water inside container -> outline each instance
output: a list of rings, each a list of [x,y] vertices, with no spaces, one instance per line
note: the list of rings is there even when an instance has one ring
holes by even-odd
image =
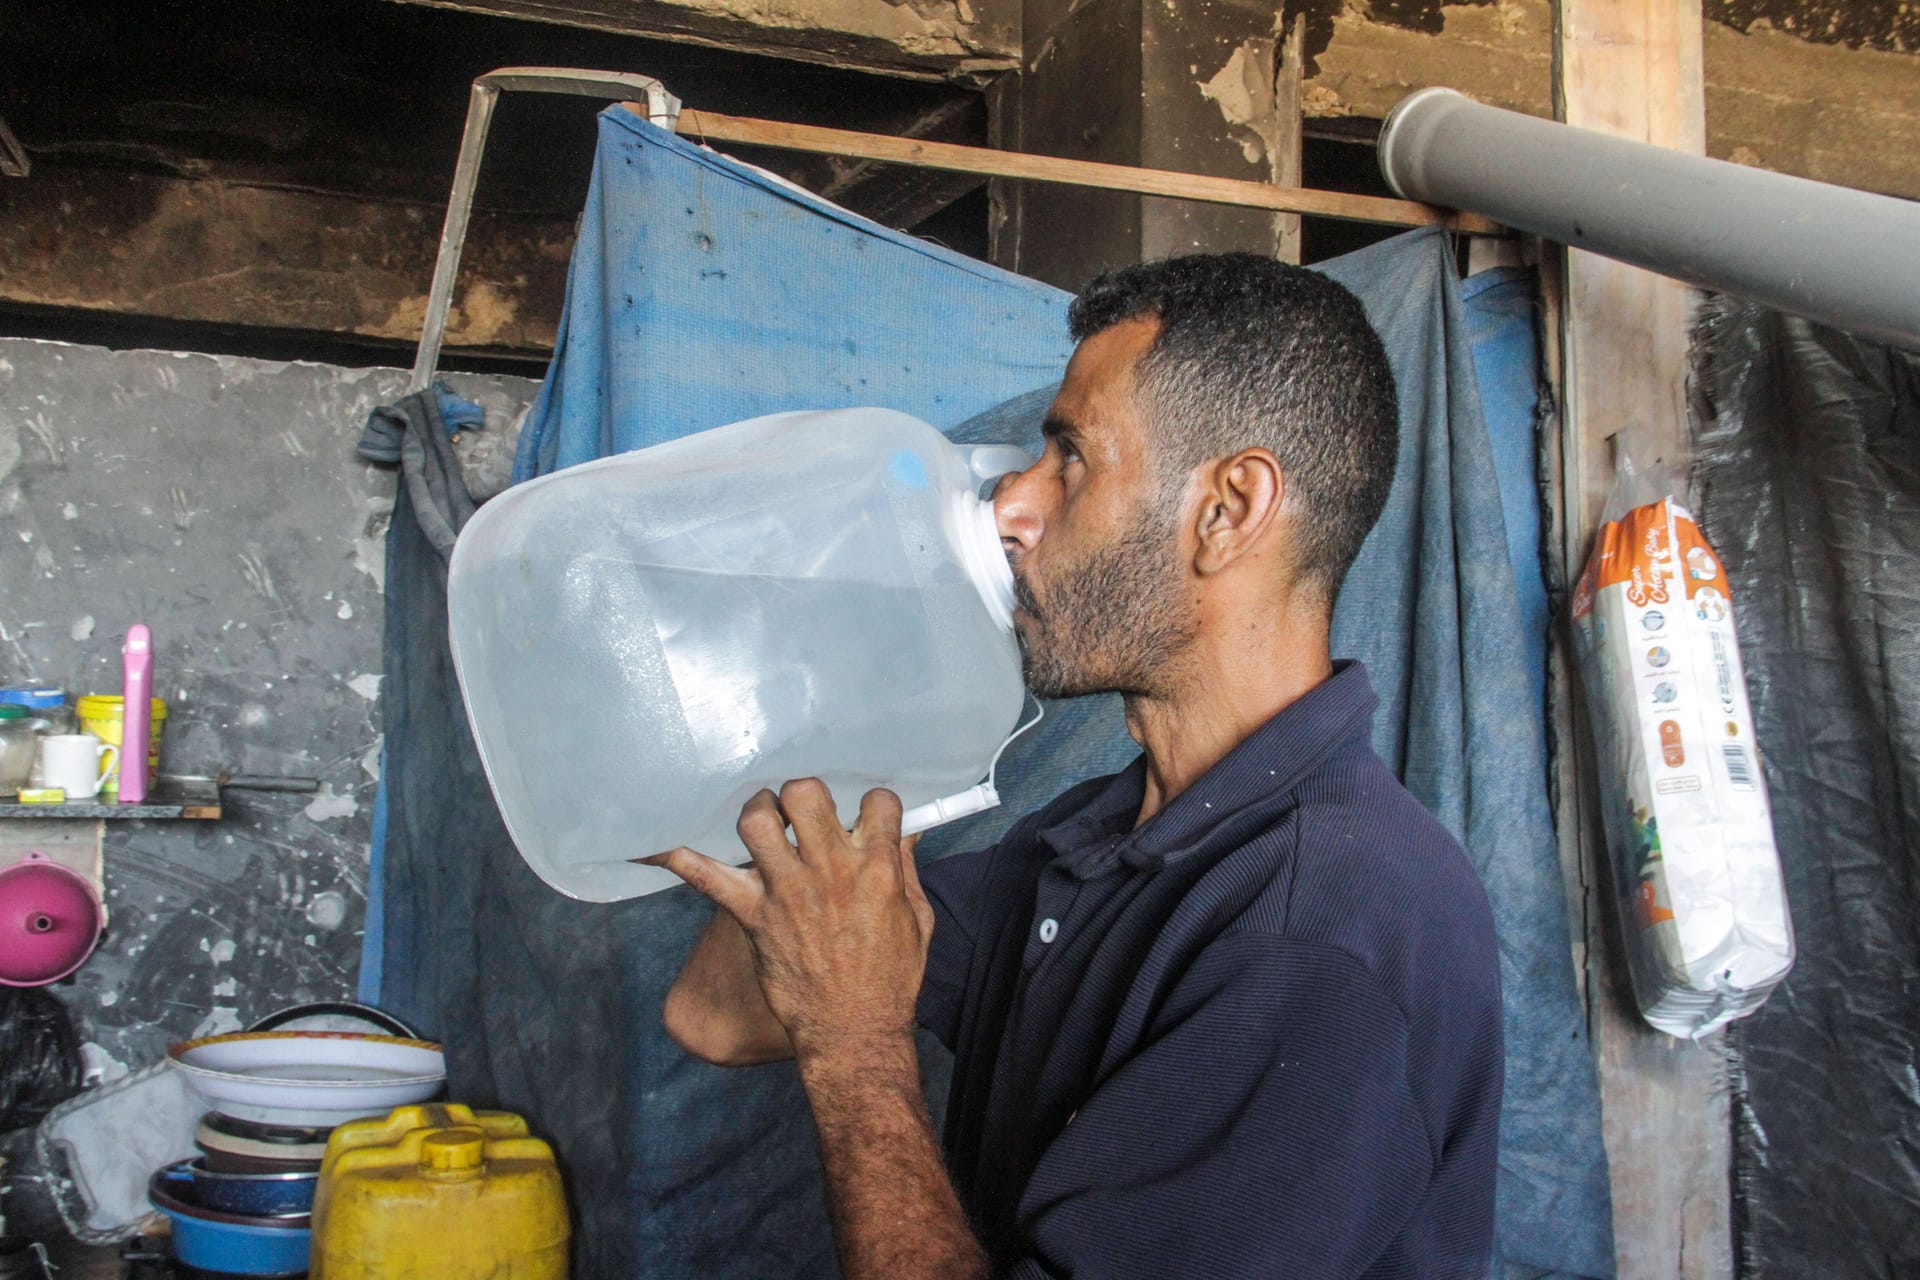
[[[867,789],[888,786],[909,808],[974,786],[1017,718],[1023,698],[1017,644],[984,603],[980,564],[1004,560],[988,514],[981,520],[966,458],[929,427],[901,415],[869,410],[763,419],[567,471],[510,490],[483,509],[463,532],[449,576],[450,635],[474,733],[506,825],[529,864],[562,891],[601,901],[677,885],[671,874],[629,861],[683,843],[732,862],[746,857],[733,828],[741,805],[757,790],[808,775],[825,780],[850,824]]]

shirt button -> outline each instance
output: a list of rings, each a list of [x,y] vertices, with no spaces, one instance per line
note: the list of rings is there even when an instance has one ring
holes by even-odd
[[[1057,936],[1059,928],[1058,921],[1050,917],[1042,921],[1038,927],[1038,936],[1041,943],[1050,944]]]

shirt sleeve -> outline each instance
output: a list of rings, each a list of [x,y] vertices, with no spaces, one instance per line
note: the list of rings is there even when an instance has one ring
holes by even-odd
[[[1358,959],[1333,947],[1257,935],[1228,935],[1203,952],[1155,1016],[1141,1052],[1112,1068],[1043,1154],[1019,1207],[1021,1256],[1002,1272],[1012,1280],[1205,1276],[1213,1280],[1281,1276],[1297,1280],[1359,1276],[1405,1230],[1432,1175],[1436,1160],[1408,1082],[1405,1016]]]
[[[934,913],[934,928],[917,1009],[917,1021],[951,1051],[955,1046],[982,908],[988,868],[993,849],[989,848],[951,856],[919,867],[920,882]]]

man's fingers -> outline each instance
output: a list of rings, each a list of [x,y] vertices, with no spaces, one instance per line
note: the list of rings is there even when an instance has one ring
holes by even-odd
[[[854,831],[854,845],[892,852],[901,847],[900,829],[903,809],[899,796],[890,790],[876,787],[863,795]],[[900,873],[898,855],[887,858],[890,873],[897,884]]]
[[[777,875],[793,863],[797,856],[793,845],[787,836],[785,820],[776,797],[770,790],[762,789],[749,799],[743,807],[736,825],[736,832],[758,866]]]
[[[890,846],[899,841],[903,810],[902,802],[896,793],[884,788],[875,788],[862,795],[855,833],[886,839]]]
[[[635,860],[642,863],[667,869],[714,902],[744,925],[751,919],[760,900],[764,895],[764,888],[757,873],[749,869],[730,866],[683,846],[667,852]]]
[[[899,843],[899,864],[903,891],[913,909],[922,929],[923,940],[931,938],[934,919],[934,912],[921,884],[917,870],[916,851],[919,838],[918,834],[902,839]]]
[[[811,777],[787,781],[779,792],[779,808],[793,828],[803,858],[813,853],[832,849],[843,833],[830,791],[820,779]]]

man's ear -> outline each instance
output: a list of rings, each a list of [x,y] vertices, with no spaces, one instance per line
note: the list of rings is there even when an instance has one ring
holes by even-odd
[[[1286,497],[1286,477],[1275,455],[1263,448],[1251,448],[1204,465],[1199,476],[1202,501],[1196,517],[1194,570],[1203,575],[1217,573],[1250,555],[1270,553],[1275,546],[1273,535]]]

